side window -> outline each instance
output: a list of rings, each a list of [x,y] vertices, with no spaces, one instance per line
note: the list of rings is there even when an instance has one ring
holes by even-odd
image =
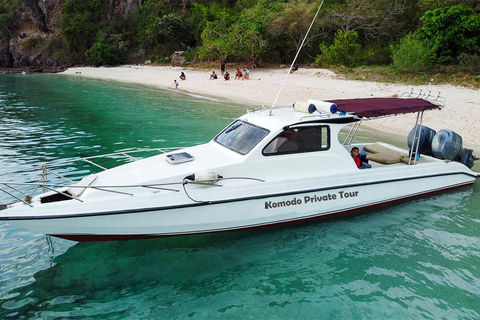
[[[313,126],[311,127],[301,127],[288,129],[282,132],[265,147],[262,154],[268,156],[273,155],[309,152],[327,150],[330,148],[330,131],[328,126]]]

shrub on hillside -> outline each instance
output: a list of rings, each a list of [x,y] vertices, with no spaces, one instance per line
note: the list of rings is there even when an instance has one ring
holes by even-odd
[[[413,33],[408,33],[405,37],[401,39],[399,44],[390,46],[392,53],[393,61],[393,65],[398,69],[404,71],[419,71],[429,69],[432,65],[429,50],[425,47],[423,42],[417,35]]]
[[[315,62],[317,66],[326,67],[337,65],[352,66],[357,66],[364,61],[364,56],[358,38],[357,32],[353,30],[344,32],[345,31],[339,30],[335,33],[334,43],[328,47],[324,44],[320,45],[321,54],[316,56]]]
[[[100,40],[93,44],[91,48],[86,51],[85,55],[87,59],[87,62],[91,64],[96,66],[105,65],[117,65],[121,63],[124,55],[122,50],[116,46],[104,41]]]
[[[480,72],[480,55],[478,54],[469,54],[463,53],[459,55],[458,60],[460,66],[466,69],[466,71],[475,72]]]
[[[480,45],[480,14],[476,13],[470,8],[464,5],[436,9],[432,11],[427,11],[421,19],[423,26],[418,31],[424,42],[424,44],[429,50],[436,63],[443,64],[455,63],[458,57],[462,53],[473,54],[478,53]]]

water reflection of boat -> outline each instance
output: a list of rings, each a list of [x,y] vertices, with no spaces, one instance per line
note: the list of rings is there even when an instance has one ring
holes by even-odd
[[[17,200],[1,207],[0,220],[34,231],[76,241],[93,241],[173,236],[232,231],[267,227],[349,214],[366,209],[473,184],[478,174],[470,169],[473,164],[473,151],[461,148],[461,136],[434,135],[421,125],[424,111],[441,109],[442,105],[437,99],[422,98],[379,98],[305,102],[282,108],[253,110],[234,121],[208,143],[179,150],[171,151],[108,169],[87,176],[77,183],[61,184],[44,179],[34,184],[36,188],[43,188],[47,191],[37,195],[25,194],[21,187],[32,183],[0,182],[1,190]],[[383,143],[351,144],[361,120],[414,112],[418,113],[416,124],[409,139],[410,151]],[[350,151],[355,146],[371,168],[360,170],[351,158]],[[351,129],[344,143],[339,142],[340,129],[350,125]],[[61,179],[65,177],[44,167],[43,173],[49,172]],[[90,157],[84,159],[95,165]]]

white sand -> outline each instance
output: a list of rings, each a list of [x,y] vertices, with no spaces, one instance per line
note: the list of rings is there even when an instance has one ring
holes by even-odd
[[[287,69],[257,69],[251,71],[251,79],[242,81],[234,80],[236,69],[227,69],[231,75],[231,80],[226,81],[221,78],[219,70],[215,70],[220,78],[216,80],[209,80],[211,70],[175,67],[135,66],[124,66],[111,68],[93,68],[87,67],[67,69],[63,74],[141,84],[174,90],[173,79],[177,80],[180,91],[216,98],[222,100],[245,104],[247,109],[262,105],[271,107],[286,76]],[[421,88],[424,92],[427,85],[420,87],[416,87],[405,85],[346,80],[325,69],[300,68],[297,72],[289,75],[284,88],[277,101],[276,106],[292,104],[296,101],[305,101],[309,99],[317,99],[321,100],[351,98],[378,97],[388,97],[408,91],[412,88],[417,92]],[[464,147],[473,148],[476,154],[480,154],[480,137],[478,133],[480,117],[480,90],[470,89],[448,85],[438,85],[432,84],[430,89],[434,95],[439,91],[446,100],[445,107],[442,111],[425,111],[423,124],[437,131],[441,129],[450,129],[462,136]],[[411,114],[368,121],[364,121],[363,125],[389,134],[402,135],[406,137],[415,123],[416,114]],[[181,71],[185,72],[187,79],[182,81],[178,78]]]

